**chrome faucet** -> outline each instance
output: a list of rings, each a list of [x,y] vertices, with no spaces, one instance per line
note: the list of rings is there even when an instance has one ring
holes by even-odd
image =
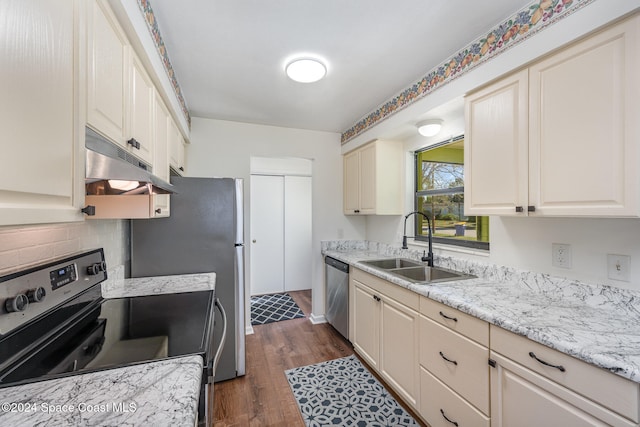
[[[418,211],[414,211],[406,215],[404,220],[404,224],[402,245],[402,249],[408,249],[407,242],[406,223],[408,218],[413,215],[419,214],[426,218],[428,225],[428,255],[422,257],[422,261],[428,263],[427,266],[434,267],[434,258],[432,250],[432,232],[430,220],[428,216],[422,212]]]

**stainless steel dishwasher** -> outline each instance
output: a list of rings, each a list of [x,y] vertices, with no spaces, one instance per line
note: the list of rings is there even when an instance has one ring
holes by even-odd
[[[326,319],[341,335],[348,339],[349,327],[349,265],[328,256],[325,259],[325,287]]]

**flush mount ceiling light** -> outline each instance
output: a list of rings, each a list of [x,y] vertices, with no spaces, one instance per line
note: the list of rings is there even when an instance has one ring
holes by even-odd
[[[430,120],[425,120],[417,123],[416,125],[420,134],[424,136],[429,137],[433,136],[439,133],[442,127],[443,120],[438,119],[428,119]]]
[[[285,70],[288,77],[297,82],[306,83],[310,83],[315,82],[323,78],[326,74],[327,70],[325,65],[317,59],[307,58],[298,58],[300,59],[295,59],[286,65]]]

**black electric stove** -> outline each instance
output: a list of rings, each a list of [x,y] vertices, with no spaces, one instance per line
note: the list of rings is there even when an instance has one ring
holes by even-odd
[[[213,328],[215,299],[213,291],[193,292],[110,299],[102,299],[100,285],[107,277],[103,249],[97,249],[60,259],[0,277],[0,388],[13,385],[162,359],[195,354],[202,356],[204,369],[200,397],[199,420],[206,420],[207,384],[213,380]]]

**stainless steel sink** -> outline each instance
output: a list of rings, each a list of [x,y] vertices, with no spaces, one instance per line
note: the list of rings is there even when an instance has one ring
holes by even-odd
[[[431,283],[455,280],[463,280],[476,277],[438,267],[434,267],[422,266],[420,267],[416,267],[395,269],[387,270],[388,272],[402,277],[415,283]]]
[[[402,258],[397,258],[393,259],[382,259],[378,260],[360,261],[364,264],[377,268],[385,270],[396,269],[410,267],[421,267],[425,264],[420,263],[420,262]]]
[[[477,277],[439,267],[430,267],[420,262],[402,258],[396,258],[394,259],[386,259],[361,261],[361,263],[381,270],[417,284],[426,284],[433,283],[456,280],[464,280]]]

